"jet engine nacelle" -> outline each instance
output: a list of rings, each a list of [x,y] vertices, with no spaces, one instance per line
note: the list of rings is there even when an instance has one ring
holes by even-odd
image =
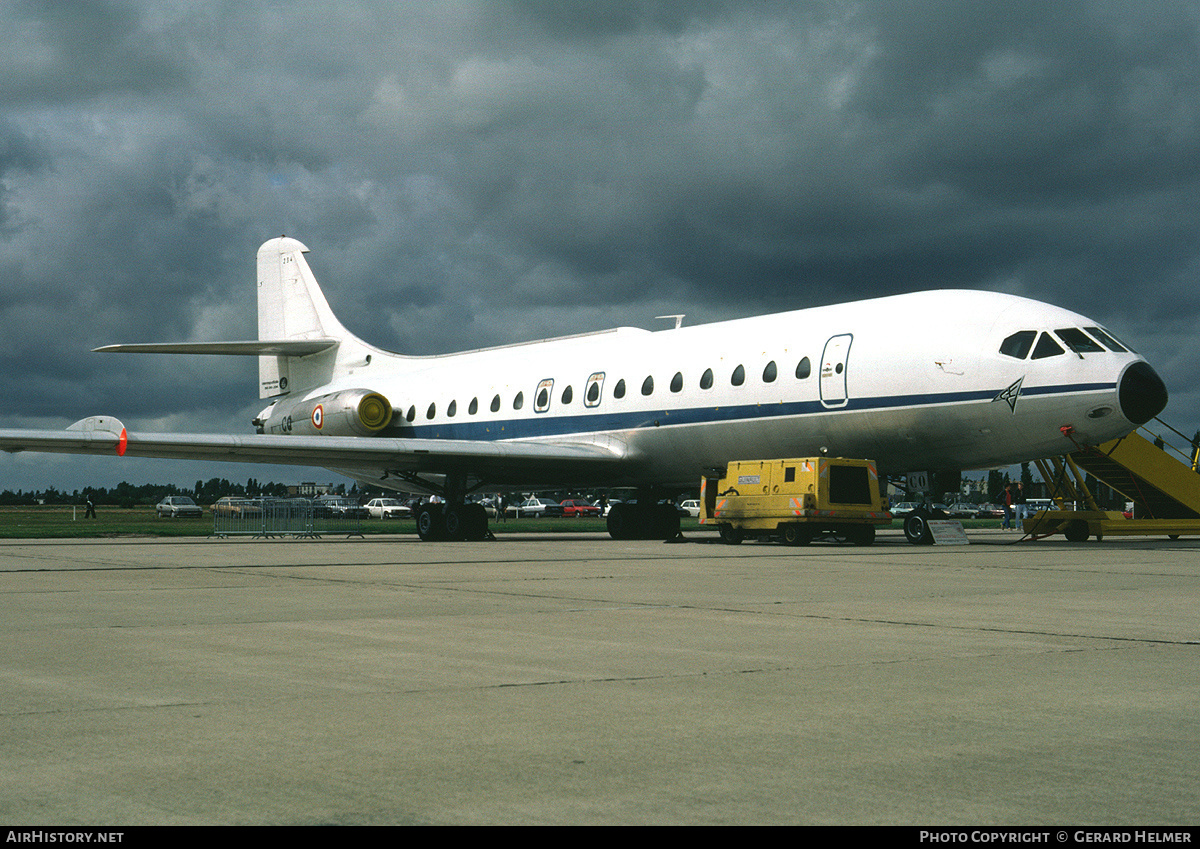
[[[254,421],[259,433],[346,436],[371,436],[385,428],[391,420],[393,412],[391,404],[382,394],[364,389],[352,389],[301,400],[280,400],[263,411]]]

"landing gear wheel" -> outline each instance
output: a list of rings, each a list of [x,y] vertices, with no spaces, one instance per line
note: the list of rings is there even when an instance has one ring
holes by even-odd
[[[905,517],[903,527],[905,536],[909,542],[915,545],[928,545],[934,542],[928,524],[928,512],[923,508],[918,508],[910,513]]]
[[[646,539],[672,540],[680,535],[680,519],[677,509],[671,504],[656,504],[648,511],[646,518],[649,519],[647,530]]]
[[[462,518],[465,539],[469,541],[480,541],[488,538],[488,515],[483,505],[478,503],[472,503],[463,506]]]
[[[741,543],[743,539],[743,535],[742,530],[726,523],[719,526],[719,533],[721,540],[727,544],[734,545]]]
[[[416,524],[419,538],[423,541],[435,541],[445,538],[445,525],[444,525],[441,505],[423,505],[418,509]]]
[[[810,530],[797,524],[785,524],[782,528],[781,537],[784,544],[791,546],[800,546],[809,544],[813,538]]]
[[[1063,531],[1064,535],[1068,541],[1075,542],[1084,542],[1089,538],[1088,524],[1082,520],[1073,520],[1068,522]]]
[[[631,504],[619,503],[611,506],[607,519],[608,532],[613,539],[622,540],[636,539],[637,521],[637,515]]]
[[[466,539],[465,517],[466,505],[452,505],[446,509],[444,514],[445,538],[452,541],[460,541]]]

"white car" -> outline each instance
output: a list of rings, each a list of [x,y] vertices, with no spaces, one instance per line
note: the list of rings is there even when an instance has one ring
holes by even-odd
[[[544,499],[536,497],[532,497],[521,503],[506,508],[506,514],[512,514],[518,518],[525,517],[562,517],[563,509],[560,504]]]
[[[699,517],[700,511],[700,500],[692,499],[683,501],[679,506],[680,513],[686,513],[687,516],[695,518]]]
[[[376,498],[369,501],[365,506],[370,518],[383,519],[408,518],[411,514],[411,509],[403,504],[396,498]]]
[[[166,517],[173,518],[192,517],[197,518],[202,516],[202,510],[190,497],[182,496],[170,496],[165,498],[156,505],[157,515],[161,518]]]

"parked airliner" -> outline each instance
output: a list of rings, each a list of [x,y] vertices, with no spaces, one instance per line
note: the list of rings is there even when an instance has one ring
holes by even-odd
[[[993,292],[954,290],[929,291],[723,322],[653,331],[627,328],[445,355],[410,357],[375,348],[348,332],[334,315],[304,256],[306,246],[284,236],[264,243],[257,256],[258,336],[257,341],[113,345],[98,351],[259,356],[260,397],[271,401],[255,420],[256,435],[131,433],[113,417],[91,416],[62,431],[0,431],[0,449],[324,465],[374,487],[441,494],[447,502],[418,515],[422,539],[481,538],[488,532],[483,509],[464,500],[477,489],[601,486],[636,487],[640,498],[611,512],[609,528],[614,537],[671,537],[679,531],[675,510],[656,505],[660,498],[696,486],[701,475],[735,460],[821,455],[872,458],[884,474],[992,467],[1057,455],[1124,435],[1158,414],[1168,402],[1165,385],[1146,361],[1093,319],[1040,302]]]

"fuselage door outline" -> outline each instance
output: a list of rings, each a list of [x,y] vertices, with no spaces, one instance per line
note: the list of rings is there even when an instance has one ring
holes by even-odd
[[[848,402],[847,377],[848,356],[854,334],[840,334],[831,337],[827,340],[822,354],[819,384],[821,403],[826,408],[835,408],[844,407]]]

